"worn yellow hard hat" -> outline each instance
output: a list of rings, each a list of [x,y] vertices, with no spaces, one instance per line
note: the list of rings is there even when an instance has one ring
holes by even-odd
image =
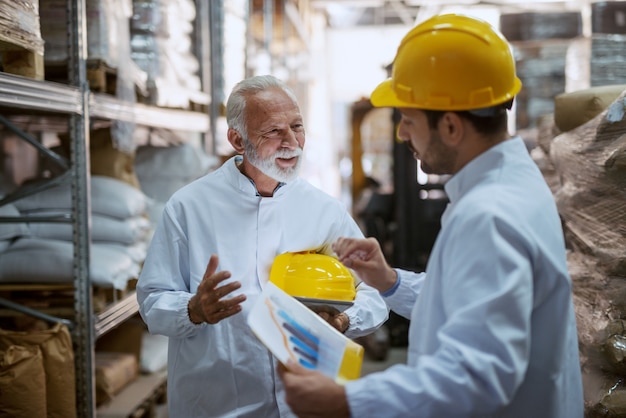
[[[401,107],[449,111],[472,110],[491,107],[512,101],[521,88],[521,82],[515,72],[515,62],[511,48],[505,38],[488,23],[479,19],[458,14],[446,14],[433,17],[416,26],[406,34],[398,48],[393,64],[391,78],[378,85],[371,95],[371,103],[377,107]]]
[[[354,275],[336,258],[328,255],[307,252],[299,253],[288,252],[276,256],[270,272],[270,281],[290,295],[299,298],[326,300],[352,302],[356,295]]]

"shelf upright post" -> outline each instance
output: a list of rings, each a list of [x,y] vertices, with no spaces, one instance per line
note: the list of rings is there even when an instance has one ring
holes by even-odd
[[[88,151],[89,147],[89,90],[86,73],[87,43],[86,18],[86,0],[67,0],[68,30],[68,77],[71,84],[79,89],[80,95],[79,101],[82,112],[78,115],[71,115],[69,128],[72,178],[71,183],[72,189],[74,260],[74,324],[73,334],[75,345],[75,358],[77,413],[79,417],[95,417],[95,327],[92,306],[92,290],[89,273],[90,257],[90,174]]]
[[[210,36],[210,4],[204,0],[195,0],[196,13],[194,35],[194,52],[199,64],[199,76],[201,83],[201,88],[204,93],[211,94],[211,72],[210,67],[211,59]],[[209,132],[201,132],[201,139],[203,151],[212,155],[216,155],[216,145],[214,125],[215,121],[211,119]],[[212,109],[215,104],[212,99],[207,110],[209,115],[214,115]]]
[[[224,30],[224,0],[208,2],[209,24],[210,60],[210,105],[209,109],[210,127],[210,131],[212,140],[211,145],[211,155],[217,155],[217,124],[219,113],[220,104],[224,102],[224,63],[223,58],[224,54],[223,50]]]

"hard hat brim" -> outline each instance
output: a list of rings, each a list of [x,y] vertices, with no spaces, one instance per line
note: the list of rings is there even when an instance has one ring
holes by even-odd
[[[330,307],[335,309],[339,312],[343,312],[354,304],[353,302],[336,300],[331,300],[314,298],[298,297],[294,298],[311,309],[315,310],[315,308],[324,307]]]
[[[475,108],[464,106],[457,107],[453,106],[446,106],[445,108],[424,106],[416,106],[416,104],[399,99],[392,86],[393,80],[389,78],[378,85],[371,94],[370,101],[374,107],[414,108],[435,110],[448,111],[473,110]],[[519,78],[515,77],[511,93],[507,96],[497,101],[494,105],[500,104],[513,99],[519,92],[521,90],[522,84]]]
[[[403,101],[399,99],[393,89],[392,84],[392,80],[393,79],[389,78],[378,85],[374,90],[371,95],[370,100],[373,106],[378,107],[415,107],[415,105],[408,102]]]

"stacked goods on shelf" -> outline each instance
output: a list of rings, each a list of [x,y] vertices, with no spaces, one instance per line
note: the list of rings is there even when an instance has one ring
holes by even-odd
[[[133,0],[133,17],[131,23],[131,57],[147,75],[148,94],[144,101],[150,104],[165,107],[189,109],[192,103],[201,104],[209,104],[208,95],[201,92],[201,83],[198,75],[199,63],[192,50],[193,25],[196,11],[193,0]]]
[[[503,35],[511,42],[553,39],[564,39],[571,38],[581,35],[582,26],[582,16],[577,12],[526,12],[524,13],[505,13],[500,16],[500,29]]]
[[[96,352],[95,356],[96,376],[96,405],[100,405],[111,400],[123,389],[138,376],[138,366],[136,358],[131,353],[108,352]]]
[[[92,213],[93,268],[95,272],[93,279],[98,288],[94,295],[94,302],[99,312],[114,295],[122,294],[133,287],[137,272],[144,258],[153,227],[148,218],[150,200],[139,189],[139,184],[133,168],[134,155],[122,152],[112,146],[111,128],[98,128],[91,132],[90,149],[91,172],[95,177],[94,183],[97,191],[106,179],[121,187],[108,187],[104,193],[109,195],[111,201],[129,199],[144,201],[144,209],[137,208],[137,214],[130,212],[110,215],[105,207],[104,213]],[[42,251],[45,258],[53,258],[64,266],[58,278],[36,275],[36,267],[28,265],[26,255],[16,254],[12,261],[24,260],[25,265],[20,267],[6,259],[0,261],[4,266],[0,272],[0,283],[29,283],[17,296],[17,287],[11,286],[11,298],[37,299],[36,293],[51,291],[50,283],[58,284],[63,283],[71,287],[72,227],[70,223],[53,222],[54,223],[0,223],[0,254],[11,249],[7,256],[26,246],[27,252]],[[45,165],[45,160],[37,162],[37,154],[23,151],[35,151],[22,141],[14,141],[16,145],[25,145],[5,158],[5,170],[10,167],[30,167],[33,172],[22,172],[0,177],[7,182],[0,192],[0,197],[30,184],[35,183],[44,177],[40,172],[56,178],[63,174],[58,167]],[[33,196],[22,200],[16,205],[12,203],[0,207],[0,216],[19,216],[23,215],[38,216],[69,214],[71,205],[69,194],[69,185],[38,195],[42,205],[36,207],[33,203],[37,198]],[[54,306],[50,303],[40,307],[63,311],[61,307],[72,306],[71,293],[66,295],[67,288],[57,288]],[[57,139],[47,141],[56,153],[69,159],[69,141],[66,134],[60,134],[61,146]],[[58,189],[62,189],[61,204],[47,201]],[[7,135],[2,135],[4,144],[13,144]],[[27,286],[30,290],[31,297],[25,295]],[[59,259],[54,256],[58,251],[63,255]],[[121,195],[114,191],[121,188]],[[108,262],[111,257],[116,262]],[[46,283],[46,286],[33,286]]]
[[[104,128],[94,129],[90,132],[90,171],[92,175],[97,175],[111,177],[124,182],[136,188],[139,188],[139,183],[134,168],[135,150],[126,152],[121,151],[114,146],[113,132],[111,127],[102,127]]]
[[[131,318],[98,339],[95,346],[96,360],[96,404],[101,405],[112,400],[119,392],[139,376],[139,365],[143,333],[146,331],[146,326],[140,318],[136,317]]]
[[[591,4],[591,28],[593,34],[626,34],[626,1],[600,1]]]
[[[94,286],[122,290],[126,289],[130,281],[137,278],[141,263],[144,258],[152,226],[146,217],[151,200],[139,190],[119,180],[104,176],[93,176],[91,184],[92,238],[90,265],[90,279]],[[71,225],[66,223],[29,223],[28,228],[28,235],[13,241],[4,252],[0,260],[0,283],[72,283],[74,258]],[[22,198],[13,203],[23,216],[46,216],[67,214],[71,209],[71,192],[69,184],[65,183],[32,195]]]
[[[0,411],[0,415],[14,417],[32,417],[73,418],[77,416],[75,386],[74,355],[70,333],[65,325],[56,324],[49,328],[33,329],[26,331],[0,330]]]
[[[39,2],[35,0],[16,1],[12,0],[0,0],[0,51],[2,59],[0,61],[4,72],[20,75],[40,80],[44,79],[44,42],[41,36],[39,17]]]
[[[138,338],[150,340],[145,349],[154,355],[141,354],[142,365],[136,355],[120,352],[115,381],[104,379],[107,367],[99,367],[103,353],[118,353],[110,347],[103,347],[105,338],[117,329],[124,330],[120,340],[130,340],[125,324],[138,311],[132,290],[154,226],[148,219],[153,201],[139,189],[139,181],[133,170],[138,131],[167,131],[167,137],[177,128],[199,139],[209,124],[205,114],[137,105],[135,91],[148,96],[145,86],[147,76],[130,57],[130,19],[133,15],[132,0],[85,0],[86,21],[79,15],[68,21],[68,0],[40,1],[42,41],[46,43],[46,81],[69,82],[84,81],[68,68],[69,60],[87,70],[89,88],[19,80],[25,87],[12,95],[16,77],[2,76],[2,105],[16,124],[18,131],[0,129],[0,167],[0,198],[7,196],[7,204],[0,205],[0,218],[34,217],[29,222],[22,219],[1,219],[0,228],[0,328],[9,328],[26,318],[71,318],[74,356],[65,372],[72,372],[71,385],[55,380],[50,392],[45,350],[41,348],[0,344],[0,416],[57,417],[94,416],[92,397],[100,389],[98,417],[154,416],[154,408],[165,399],[167,340],[147,337],[142,327]],[[184,56],[191,53],[191,33],[188,29],[194,17],[193,2],[159,2],[168,17],[187,24],[180,37],[161,46],[168,60],[183,67],[156,76],[168,81],[178,75],[177,86],[166,85],[148,104],[162,105],[170,93],[177,101],[180,92],[185,96],[185,105],[170,104],[166,106],[189,108],[189,101],[208,103],[200,88],[197,76],[198,61],[189,63]],[[55,158],[39,158],[48,152],[31,145],[38,143],[48,150],[58,145],[58,136],[70,132],[65,141],[60,137],[66,164],[53,164]],[[68,34],[86,35],[87,60],[75,49],[68,48]],[[3,13],[13,7],[30,6],[30,0],[0,0],[0,33]],[[14,134],[29,150],[25,159],[21,148],[7,154],[7,137]],[[52,412],[51,400],[69,402],[77,411]],[[26,399],[26,409],[8,409],[17,399]],[[34,328],[17,327],[21,333],[38,334]],[[43,120],[53,121],[55,128],[51,130]],[[7,20],[23,24],[21,17]],[[28,195],[28,189],[41,191]],[[14,170],[18,165],[29,170]],[[96,345],[96,357],[90,354]],[[147,372],[137,376],[137,369]],[[185,12],[173,13],[177,7]]]
[[[93,60],[101,60],[113,69],[123,64],[129,57],[123,53],[129,49],[125,44],[129,41],[124,36],[123,26],[128,24],[128,17],[124,17],[126,8],[125,4],[129,0],[86,0],[87,58]],[[41,32],[46,44],[46,64],[59,63],[65,63],[68,59],[67,13],[65,0],[47,0],[42,2],[40,6],[41,26]]]
[[[543,13],[527,12],[529,13],[504,14],[500,15],[500,27],[503,34],[512,44],[516,58],[517,75],[522,81],[522,89],[516,98],[516,125],[517,129],[533,128],[537,126],[538,118],[546,114],[552,113],[554,108],[553,100],[556,95],[566,90],[567,79],[566,68],[567,57],[571,46],[579,40],[582,33],[582,18],[580,12],[549,12]]]
[[[150,217],[153,223],[157,223],[160,217],[163,206],[172,194],[180,188],[210,171],[218,161],[214,158],[208,157],[199,147],[188,144],[182,144],[177,146],[161,147],[147,145],[138,147],[135,158],[134,168],[142,191],[156,203],[151,206]]]
[[[19,238],[29,236],[30,234],[28,227],[24,224],[20,223],[2,223],[0,226],[0,255],[10,246],[12,242]],[[9,203],[0,207],[0,217],[15,217],[20,215],[19,210],[13,205]]]
[[[96,394],[98,409],[97,417],[108,417],[147,416],[135,411],[131,416],[128,411],[139,409],[140,405],[146,403],[146,409],[152,409],[164,395],[165,384],[168,338],[161,335],[152,335],[148,333],[146,325],[137,314],[98,339],[95,346],[96,360]],[[154,383],[153,390],[145,391],[146,380]]]
[[[129,26],[132,13],[131,0],[86,0],[87,52],[87,73],[91,90],[112,94],[128,103],[136,103],[135,89],[144,89],[146,74],[131,60]],[[49,80],[62,81],[67,77],[68,50],[67,45],[67,23],[66,0],[48,0],[41,3],[40,13],[41,17],[41,31],[46,44],[45,64]],[[134,148],[132,131],[134,125],[128,122],[112,121],[114,146],[124,152],[132,152]]]
[[[591,10],[592,30],[591,47],[590,78],[591,86],[600,86],[612,84],[622,84],[626,82],[626,1],[605,1],[592,4]]]
[[[626,391],[621,383],[626,370],[624,342],[626,337],[626,304],[623,296],[626,292],[626,199],[624,192],[626,186],[626,84],[596,87],[560,95],[555,102],[555,119],[559,122],[550,129],[546,120],[545,138],[540,140],[537,149],[543,151],[541,168],[544,175],[549,177],[564,227],[568,254],[568,264],[573,283],[574,301],[577,319],[581,364],[585,386],[586,416],[593,417],[623,416],[626,406]]]

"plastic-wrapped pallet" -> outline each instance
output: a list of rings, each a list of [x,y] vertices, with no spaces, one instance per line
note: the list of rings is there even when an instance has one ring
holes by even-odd
[[[127,31],[121,30],[124,26],[128,27],[129,17],[128,13],[130,0],[86,0],[87,34],[87,54],[89,59],[97,59],[105,62],[114,69],[127,60],[128,56],[120,55],[124,51],[128,51],[129,40]],[[67,39],[67,0],[47,0],[40,3],[41,26],[41,32],[46,44],[46,63],[64,62],[68,60]]]
[[[25,0],[21,1],[9,0],[0,0],[0,44],[2,51],[1,63],[4,71],[36,79],[44,79],[43,64],[44,44],[41,34],[39,15],[39,2],[35,0]]]
[[[131,57],[148,75],[148,93],[147,102],[158,106],[188,109],[191,103],[209,104],[208,96],[201,92],[201,83],[197,74],[199,63],[192,50],[193,23],[196,11],[194,2],[190,0],[133,0],[133,17],[131,23]]]
[[[9,0],[0,0],[0,42],[6,42],[43,55],[44,51],[44,43],[41,34],[39,19],[39,2],[35,0],[25,0],[21,1]]]
[[[115,90],[115,96],[124,101],[132,103],[136,102],[135,90],[135,84],[140,84],[145,75],[130,58],[130,43],[129,24],[132,13],[131,0],[86,0],[87,58],[89,64],[102,63],[114,70],[116,75]],[[68,61],[67,35],[67,23],[66,0],[47,0],[41,2],[41,31],[46,43],[45,63],[50,66],[63,65]],[[113,137],[116,148],[127,153],[134,151],[134,144],[132,139],[133,123],[118,121],[112,121]]]
[[[626,89],[599,114],[587,122],[554,138],[550,146],[550,158],[557,170],[560,186],[555,194],[556,201],[563,224],[567,244],[569,249],[568,264],[572,279],[576,311],[583,380],[588,384],[585,388],[585,402],[592,408],[586,416],[622,416],[626,408],[626,391],[621,384],[624,377],[626,352],[623,342],[626,337],[626,306],[623,302],[626,289],[626,204]]]

